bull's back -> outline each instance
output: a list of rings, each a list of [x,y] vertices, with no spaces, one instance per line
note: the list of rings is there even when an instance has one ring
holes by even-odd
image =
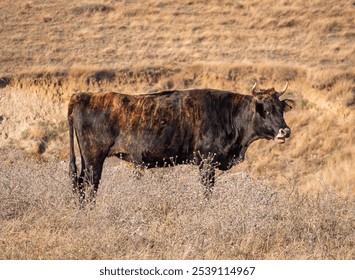
[[[108,155],[116,155],[130,161],[153,164],[169,157],[177,157],[182,161],[190,159],[196,147],[196,141],[201,138],[201,133],[206,133],[203,125],[216,119],[213,115],[214,107],[218,107],[214,102],[224,95],[220,92],[204,90],[193,90],[189,91],[173,91],[142,95],[127,95],[113,92],[93,94],[87,93],[80,93],[73,96],[69,105],[69,116],[77,118],[76,126],[81,128],[83,137],[101,138],[106,143],[112,143]]]

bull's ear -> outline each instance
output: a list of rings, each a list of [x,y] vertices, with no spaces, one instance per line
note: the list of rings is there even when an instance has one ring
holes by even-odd
[[[286,99],[282,101],[284,105],[284,110],[285,112],[290,111],[294,106],[295,108],[295,102],[292,100],[290,99]]]

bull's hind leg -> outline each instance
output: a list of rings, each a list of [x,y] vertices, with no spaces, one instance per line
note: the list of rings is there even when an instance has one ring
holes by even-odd
[[[86,188],[86,192],[87,196],[86,202],[95,204],[96,202],[96,195],[98,190],[104,163],[105,158],[98,158],[93,162],[88,165],[91,167],[89,167],[86,175],[87,177],[88,184]]]
[[[96,161],[93,163],[88,163],[86,168],[82,168],[80,176],[78,176],[76,181],[73,185],[73,192],[79,196],[79,202],[82,206],[88,203],[95,203],[96,194],[98,190],[100,180],[103,167],[103,161]]]
[[[96,194],[98,190],[104,163],[105,159],[107,156],[108,150],[100,150],[95,153],[93,149],[87,149],[88,153],[83,153],[83,161],[84,163],[80,178],[81,180],[81,184],[79,188],[79,192],[80,202],[83,204],[91,203],[95,204]],[[90,151],[92,154],[88,155]]]

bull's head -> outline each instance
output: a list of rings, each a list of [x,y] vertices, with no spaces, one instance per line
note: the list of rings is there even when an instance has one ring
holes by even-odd
[[[287,90],[288,84],[287,82],[283,90],[279,91],[275,91],[274,88],[264,90],[258,89],[256,83],[255,83],[252,89],[253,100],[252,104],[254,112],[254,127],[257,135],[263,138],[270,139],[274,139],[278,143],[284,143],[286,138],[290,137],[291,131],[287,125],[284,119],[283,114],[288,111],[294,106],[294,102],[289,99],[279,100],[280,96]]]

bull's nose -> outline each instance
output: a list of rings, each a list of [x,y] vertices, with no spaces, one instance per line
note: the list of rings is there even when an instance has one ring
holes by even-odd
[[[286,127],[287,128],[283,128],[279,129],[279,131],[278,135],[280,135],[282,137],[288,138],[290,136],[291,132],[290,128]]]
[[[278,133],[274,139],[277,143],[285,143],[285,139],[289,137],[291,133],[291,132],[290,128],[286,127],[287,128],[280,128],[278,132]]]

